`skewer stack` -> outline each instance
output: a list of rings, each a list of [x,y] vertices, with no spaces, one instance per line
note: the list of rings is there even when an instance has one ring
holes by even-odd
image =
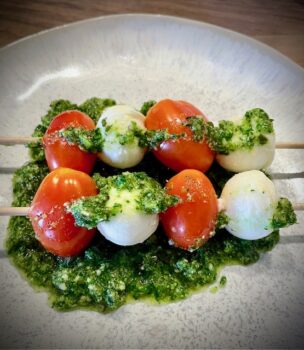
[[[0,136],[0,145],[6,146],[10,146],[26,144],[34,142],[40,142],[42,138],[32,137],[8,136]],[[27,216],[29,212],[30,207],[0,207],[0,216]],[[276,149],[304,149],[304,143],[280,142],[276,142]],[[300,211],[304,210],[304,203],[293,203],[293,207],[295,211]]]
[[[122,246],[128,245],[132,245],[143,242],[141,241],[137,241],[131,244],[123,244],[115,241],[113,236],[109,235],[112,233],[110,231],[106,232],[105,227],[99,225],[104,223],[107,224],[112,222],[106,220],[100,222],[100,217],[91,227],[87,226],[81,224],[83,223],[78,224],[76,220],[77,215],[74,215],[74,212],[71,211],[69,205],[74,202],[74,197],[71,201],[71,198],[65,199],[64,198],[64,202],[60,203],[64,209],[64,213],[58,221],[55,221],[53,217],[53,208],[58,207],[57,202],[55,206],[53,202],[50,210],[44,210],[44,207],[39,213],[38,209],[34,214],[36,216],[33,216],[33,210],[37,210],[35,209],[35,205],[41,201],[41,197],[35,202],[37,195],[39,198],[39,190],[43,195],[51,193],[56,195],[53,196],[47,196],[47,201],[49,206],[49,198],[51,197],[56,198],[61,196],[57,195],[62,191],[56,189],[44,187],[43,190],[38,189],[35,197],[30,207],[20,207],[16,208],[8,207],[4,207],[0,208],[0,216],[25,216],[29,217],[35,233],[35,237],[40,241],[45,250],[56,255],[63,256],[71,256],[79,254],[79,252],[74,251],[71,254],[71,250],[76,249],[75,245],[69,248],[66,248],[69,246],[64,244],[58,248],[56,240],[53,239],[54,235],[50,234],[50,230],[54,227],[59,226],[64,228],[62,230],[64,233],[68,231],[64,225],[61,225],[62,221],[67,222],[65,215],[73,214],[75,219],[75,225],[72,221],[73,229],[81,231],[84,227],[87,228],[87,232],[83,236],[87,237],[93,226],[93,231],[96,232],[95,228],[97,225],[97,230],[109,241]],[[275,222],[275,219],[271,219],[271,224],[268,216],[266,225],[264,220],[259,217],[265,216],[268,208],[274,209],[273,203],[279,202],[282,200],[275,196],[271,197],[272,193],[269,194],[270,202],[273,198],[271,204],[267,203],[267,198],[266,199],[266,204],[268,207],[263,206],[263,202],[261,206],[259,200],[257,200],[250,213],[250,209],[246,211],[246,206],[250,208],[250,199],[248,202],[249,204],[247,205],[247,201],[244,206],[244,201],[240,200],[239,203],[239,208],[237,208],[237,213],[242,221],[247,221],[243,226],[243,231],[238,233],[243,235],[248,226],[249,228],[248,232],[252,233],[252,227],[250,222],[258,222],[258,225],[260,225],[264,231],[269,230],[269,235],[273,233],[271,240],[275,237],[278,238],[278,228],[285,227],[294,224],[296,220],[296,216],[292,209],[297,210],[304,210],[304,203],[295,203],[291,204],[287,199],[285,199],[289,206],[290,210],[284,212],[284,216],[280,210],[278,215],[275,216],[274,211],[271,215],[272,218],[277,218],[281,216],[286,218],[293,217],[293,221],[291,220],[287,224],[280,226],[277,222],[277,226],[272,222]],[[235,235],[238,231],[233,228],[229,229],[228,224],[232,222],[236,222],[232,216],[229,217],[229,213],[227,204],[228,202],[227,197],[220,195],[222,196],[218,199],[214,191],[214,207],[216,211],[214,218],[209,221],[208,226],[210,230],[210,237],[213,237],[215,230],[215,223],[220,225],[216,227],[225,228],[227,232],[238,238],[250,240],[256,240],[261,238],[266,237],[266,235],[254,238],[250,237],[243,237],[239,235]],[[269,186],[262,187],[265,184],[260,185],[260,183],[255,187],[254,181],[254,177],[250,177],[250,175],[246,174],[240,170],[240,173],[234,176],[227,182],[225,187],[231,179],[236,176],[241,175],[246,178],[245,185],[240,182],[235,186],[236,192],[240,192],[240,186],[241,186],[246,187],[246,191],[249,192],[251,187],[250,197],[252,194],[258,199],[259,195],[267,197],[268,192]],[[34,142],[35,143],[39,142],[45,146],[44,142],[41,142],[41,138],[21,137],[0,137],[0,145],[12,146],[18,144],[20,145]],[[272,156],[274,153],[274,148],[281,149],[304,149],[304,143],[298,143],[280,142],[275,145],[273,140],[272,147]],[[164,226],[164,234],[168,235],[169,240],[169,244],[174,244],[175,247],[181,248],[192,251],[192,246],[195,249],[201,246],[195,247],[191,245],[187,248],[177,244],[182,244],[182,242],[178,242],[169,236]],[[182,198],[182,201],[178,203],[177,208],[179,204],[184,205],[182,204],[188,205],[187,200],[191,201],[192,196],[190,191],[187,187],[187,196],[189,193],[189,198],[186,199]],[[117,230],[117,226],[113,225],[114,229],[113,231],[117,232],[118,231],[122,233],[124,237],[129,235],[124,226]],[[201,188],[196,188],[196,191],[204,194],[203,202],[205,203],[209,201],[208,196],[206,196],[206,192]],[[70,169],[59,168],[51,172],[45,179],[41,184],[45,183],[47,178],[55,174],[57,170],[61,171],[70,170]],[[93,197],[102,194],[102,186],[97,187],[96,194],[87,194],[88,197],[91,196]],[[202,210],[201,202],[196,204],[200,206],[198,211],[200,216],[206,216],[206,210],[204,209]],[[190,212],[188,219],[192,222],[198,221],[196,217],[196,213]],[[143,227],[148,227],[150,226],[145,224],[136,222],[136,226],[141,232]],[[37,232],[37,226],[42,230],[47,227],[48,236]],[[134,232],[134,225],[130,225],[130,219],[128,216],[128,221],[127,225],[130,227],[129,231]],[[42,222],[49,219],[46,218],[50,218],[50,222],[52,219],[52,226],[49,226]],[[270,184],[274,187],[273,183],[261,172],[259,172]],[[16,226],[11,226],[14,228],[10,230],[9,234],[13,237]],[[204,234],[198,242],[204,242],[201,244],[205,244],[205,230]],[[26,221],[26,219],[12,219],[18,224],[19,220],[22,221],[22,220]],[[226,191],[226,194],[233,193],[230,186],[229,190]],[[168,206],[167,208],[175,210],[175,206],[171,204],[172,207]],[[90,211],[87,217],[92,218],[94,217]],[[99,208],[105,208],[105,205],[99,203]],[[163,216],[161,216],[161,222],[163,225],[165,221]],[[163,209],[161,215],[166,214],[168,212]],[[88,243],[84,243],[83,249],[86,249]],[[229,223],[228,221],[224,223],[225,216],[229,219]],[[21,238],[23,234],[23,229],[21,225]],[[239,244],[243,245],[244,242],[238,240]],[[94,181],[87,175],[89,181]],[[94,177],[96,184],[98,183],[96,177]],[[128,237],[129,241],[134,238],[132,237]],[[201,154],[196,152],[192,152],[192,154]],[[45,148],[45,154],[47,154],[47,148]],[[176,176],[180,175],[183,171],[178,173]],[[286,174],[286,178],[288,178],[290,174]],[[98,195],[98,188],[101,191]],[[283,173],[281,178],[285,178]],[[186,187],[181,186],[182,190]],[[252,171],[258,173],[258,171],[254,170]],[[82,198],[85,200],[85,194]],[[183,215],[179,215],[177,217],[179,218]],[[238,172],[237,170],[233,170],[231,171]],[[276,205],[278,209],[280,205]],[[211,228],[210,222],[213,224]],[[215,236],[215,244],[217,238]],[[110,178],[105,179],[110,181]],[[253,187],[250,186],[253,182]],[[189,229],[184,231],[189,232]],[[269,240],[264,241],[269,243]],[[76,145],[72,143],[73,147]],[[190,177],[188,173],[188,180]],[[156,226],[157,228],[158,223],[157,221]],[[221,216],[222,212],[225,213]],[[104,150],[102,147],[102,153]],[[89,175],[92,172],[88,172]],[[149,190],[149,193],[153,192]],[[254,218],[251,220],[251,216]],[[60,221],[60,225],[56,225],[58,224]],[[110,233],[107,236],[106,233]],[[253,243],[252,246],[256,246]],[[167,182],[169,183],[172,179]],[[218,155],[220,152],[218,150]],[[260,167],[256,169],[261,169]],[[223,188],[222,195],[224,191]],[[20,201],[18,203],[22,204]],[[27,203],[26,201],[22,203]],[[272,232],[275,230],[277,232]],[[246,223],[249,222],[249,225]],[[53,223],[56,223],[54,226]],[[209,236],[206,238],[209,239]],[[65,250],[70,249],[69,251]],[[46,156],[47,162],[48,160]],[[211,187],[212,185],[210,181]],[[164,190],[163,188],[160,190]],[[227,237],[229,238],[229,234]],[[224,203],[226,206],[225,208]],[[257,188],[257,190],[254,189]]]
[[[0,208],[0,215],[29,216],[35,232],[44,247],[51,252],[59,253],[48,241],[50,227],[59,227],[62,221],[63,228],[54,230],[54,235],[69,232],[68,215],[73,215],[72,229],[77,231],[73,236],[75,243],[84,227],[88,233],[97,227],[105,238],[119,245],[132,245],[143,242],[156,230],[160,219],[165,233],[175,246],[185,249],[200,248],[212,235],[216,223],[236,237],[251,240],[267,237],[273,230],[294,224],[296,220],[295,210],[304,210],[303,203],[291,203],[287,198],[278,198],[274,185],[259,169],[267,168],[273,160],[275,148],[286,149],[304,149],[304,143],[281,142],[276,145],[272,121],[266,112],[258,108],[246,112],[240,122],[222,121],[216,126],[206,121],[203,115],[197,108],[186,102],[165,99],[160,101],[150,108],[146,116],[128,105],[116,105],[103,110],[96,124],[88,115],[76,110],[66,110],[54,117],[47,129],[43,138],[21,137],[0,137],[0,145],[10,145],[35,143],[44,147],[46,161],[51,172],[40,185],[29,208]],[[132,178],[117,181],[138,186],[137,193],[132,186],[125,189],[131,197],[126,203],[133,202],[132,215],[125,215],[120,196],[124,196],[111,178],[95,178],[96,182],[90,177],[97,157],[110,166],[121,169],[128,169],[140,163],[149,148],[163,165],[178,173],[167,182],[165,189],[161,188],[154,199],[153,194],[156,187],[149,187],[150,180],[139,184]],[[215,160],[226,171],[237,173],[227,181],[218,199],[211,182],[204,174]],[[180,239],[173,230],[170,215],[173,211],[180,221],[186,215],[183,221],[185,235]],[[153,198],[153,213],[144,206],[138,208],[140,202],[149,197]],[[192,221],[200,223],[193,233],[188,225]],[[57,183],[79,186],[69,191]],[[197,208],[197,212],[186,209],[190,201]],[[136,197],[147,186],[148,190],[142,198]],[[174,120],[166,115],[169,110],[175,115]],[[168,141],[169,153],[161,144]],[[155,203],[158,198],[163,198],[159,207]],[[119,193],[111,197],[112,190]],[[141,210],[150,215],[142,216]],[[59,255],[72,254],[62,251]],[[128,236],[127,240],[121,240],[122,236]],[[150,226],[153,230],[144,230]],[[45,193],[49,194],[45,201]]]

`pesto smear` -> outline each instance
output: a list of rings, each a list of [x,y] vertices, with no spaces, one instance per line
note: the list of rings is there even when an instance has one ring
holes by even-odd
[[[188,117],[185,125],[192,130],[194,140],[198,142],[202,140],[206,137],[208,143],[211,149],[220,154],[228,155],[228,154],[237,150],[244,149],[249,150],[258,145],[265,145],[268,141],[268,136],[274,133],[272,120],[265,111],[259,108],[255,108],[246,112],[242,119],[235,122],[228,120],[221,120],[218,126],[214,126],[213,122],[206,122],[203,118],[193,117]]]
[[[103,177],[98,174],[94,174],[93,178],[95,181],[100,194],[85,198],[81,198],[67,205],[67,211],[72,213],[75,219],[77,226],[85,227],[89,229],[96,227],[99,222],[104,221],[108,221],[116,215],[124,211],[124,207],[128,207],[131,202],[134,204],[135,210],[148,214],[157,214],[164,211],[169,207],[178,203],[178,198],[167,194],[157,181],[147,175],[143,172],[123,172],[122,174],[113,176]]]
[[[11,259],[33,285],[45,289],[49,293],[51,305],[58,310],[68,310],[78,308],[86,308],[104,312],[114,310],[126,303],[128,296],[136,299],[151,297],[159,301],[171,301],[185,298],[193,290],[216,281],[218,268],[231,263],[247,265],[258,261],[261,253],[271,250],[279,242],[279,234],[277,230],[263,240],[247,241],[234,237],[222,229],[218,229],[215,236],[201,248],[192,253],[170,246],[165,235],[160,227],[146,242],[135,246],[127,247],[116,246],[97,233],[91,245],[82,255],[72,258],[60,258],[46,252],[35,237],[30,221],[25,217],[12,217],[9,222],[6,246]],[[13,180],[14,206],[29,206],[41,182],[48,172],[42,149],[36,145],[30,145],[32,161],[25,165],[16,172]],[[115,104],[113,100],[93,98],[78,106],[68,101],[62,100],[53,102],[49,111],[42,119],[42,123],[36,127],[34,135],[41,136],[54,116],[67,109],[79,109],[96,119],[106,104]],[[147,154],[142,162],[129,171],[144,172],[162,185],[174,174],[157,161],[151,154]],[[214,164],[207,175],[213,183],[218,194],[232,174]],[[120,175],[123,171],[98,163],[93,171],[104,177]],[[273,223],[274,227],[280,227],[279,214]],[[226,277],[221,277],[220,286],[226,285]],[[282,201],[280,211],[287,204]],[[221,223],[227,219],[223,215]]]
[[[113,124],[107,124],[106,119],[103,119],[102,126],[104,127],[105,139],[102,134],[100,128],[89,130],[82,128],[76,128],[70,127],[54,133],[56,135],[64,139],[71,144],[77,144],[81,150],[95,153],[102,152],[105,140],[108,135],[118,143],[121,145],[126,145],[137,144],[139,147],[144,148],[153,149],[157,147],[161,142],[169,140],[177,140],[186,136],[183,134],[171,134],[166,129],[154,130],[143,130],[132,120],[126,132],[122,133],[118,130],[117,125]]]

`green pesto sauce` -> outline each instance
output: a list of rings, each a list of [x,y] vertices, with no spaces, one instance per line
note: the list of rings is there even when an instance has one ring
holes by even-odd
[[[140,112],[144,115],[146,116],[150,108],[152,108],[157,102],[154,100],[151,100],[144,102],[140,109]]]
[[[164,211],[169,207],[176,205],[179,201],[178,197],[174,196],[168,195],[163,188],[157,181],[150,177],[144,172],[122,172],[121,174],[112,176],[104,177],[97,173],[93,175],[96,184],[99,191],[98,195],[85,198],[81,198],[67,205],[67,211],[72,213],[75,219],[77,226],[85,227],[89,229],[96,227],[99,222],[104,221],[108,221],[117,214],[125,212],[130,206],[136,210],[148,214],[157,214]]]
[[[194,117],[188,117],[185,125],[191,129],[194,140],[198,142],[204,139],[205,137],[211,149],[221,154],[228,154],[237,150],[251,150],[253,147],[266,144],[268,141],[268,136],[274,132],[272,120],[265,111],[259,108],[255,108],[246,112],[242,119],[238,122],[234,122],[229,120],[224,120],[220,121],[218,126],[214,126],[212,122],[207,122],[202,118]]]
[[[29,220],[25,217],[12,217],[9,222],[6,246],[10,258],[32,285],[47,290],[51,304],[56,310],[68,310],[80,308],[92,309],[102,312],[106,312],[117,309],[131,299],[144,299],[151,298],[159,302],[165,302],[183,299],[194,290],[213,283],[217,280],[217,271],[225,265],[232,264],[247,265],[258,261],[261,253],[271,250],[279,241],[279,233],[276,231],[264,239],[253,241],[245,241],[232,236],[224,230],[218,230],[205,246],[191,253],[171,246],[161,228],[144,243],[130,247],[120,247],[104,239],[101,234],[96,235],[90,247],[80,256],[73,258],[59,258],[45,251],[36,238]],[[15,172],[13,183],[14,206],[29,206],[40,183],[48,172],[44,161],[33,160]],[[174,174],[157,161],[152,154],[147,154],[140,164],[128,171],[143,171],[164,185],[166,180]],[[209,177],[214,184],[219,194],[223,185],[232,174],[225,171],[215,164],[209,172]],[[104,176],[120,175],[121,170],[109,167],[99,162],[93,170]],[[226,280],[222,277],[219,282],[220,286],[226,285]]]
[[[221,229],[226,227],[226,226],[229,222],[229,218],[224,211],[220,211],[217,216],[216,227],[216,229]]]
[[[286,198],[280,198],[277,204],[277,206],[270,224],[270,228],[274,230],[276,230],[280,228],[289,226],[294,224],[297,222],[297,218],[291,202]]]
[[[70,144],[77,144],[79,148],[85,151],[93,153],[101,152],[103,148],[104,142],[103,137],[99,128],[91,129],[93,130],[88,130],[81,128],[76,128],[71,127],[61,130],[56,133],[59,137],[63,138]]]
[[[171,140],[176,140],[185,137],[184,133],[179,134],[169,133],[167,129],[153,130],[145,130],[141,128],[132,120],[127,130],[121,133],[119,129],[119,125],[115,124],[107,124],[106,119],[102,119],[102,126],[104,130],[104,136],[107,141],[107,135],[110,135],[111,143],[113,142],[118,143],[122,145],[127,145],[136,144],[140,147],[144,148],[153,149],[157,147],[161,142]],[[81,131],[86,135],[87,131]],[[79,143],[79,140],[76,140],[76,143]]]

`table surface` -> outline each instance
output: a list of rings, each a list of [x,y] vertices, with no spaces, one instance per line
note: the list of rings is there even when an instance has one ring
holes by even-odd
[[[221,0],[152,0],[148,1],[140,0],[63,0],[59,1],[51,0],[0,0],[0,46],[3,46],[25,36],[60,25],[81,20],[88,18],[112,14],[131,13],[147,13],[173,15],[207,22],[243,33],[263,42],[278,50],[300,65],[304,67],[304,0],[231,0],[227,1]]]

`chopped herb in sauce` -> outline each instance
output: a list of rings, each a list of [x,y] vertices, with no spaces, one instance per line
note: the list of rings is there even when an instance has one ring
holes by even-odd
[[[95,123],[96,124],[102,113],[105,108],[110,107],[116,105],[116,101],[115,100],[106,98],[106,99],[94,97],[87,100],[78,106],[77,109],[85,113],[93,119]]]
[[[201,117],[193,116],[191,116],[186,118],[185,126],[189,127],[193,134],[193,140],[197,142],[203,141],[208,135],[208,128],[212,128],[212,125],[207,122]]]
[[[280,198],[278,202],[277,206],[270,224],[270,227],[275,230],[280,228],[287,227],[287,226],[295,224],[297,222],[297,218],[291,203],[287,198]]]
[[[154,106],[157,102],[154,100],[150,100],[145,102],[144,102],[140,110],[141,113],[146,116],[150,108]]]
[[[206,122],[203,118],[195,117],[196,116],[187,118],[186,126],[190,128],[193,133],[193,137],[195,141],[202,141],[205,137],[211,149],[219,153],[228,155],[231,152],[241,149],[251,149],[257,145],[265,145],[268,141],[267,135],[275,133],[274,132],[272,121],[264,110],[256,108],[246,112],[243,118],[239,122],[235,122],[227,120],[220,121],[218,126],[214,126],[212,122]]]
[[[143,131],[139,130],[134,130],[135,133],[139,139],[139,146],[144,148],[153,149],[158,148],[159,144],[165,141],[172,140],[177,140],[182,138],[186,136],[182,133],[183,134],[178,134],[170,133],[165,129],[162,129],[158,130],[147,130]]]
[[[79,148],[85,151],[94,153],[102,151],[103,147],[104,141],[103,137],[99,128],[94,129],[90,130],[87,130],[83,128],[75,128],[69,127],[69,128],[61,130],[58,133],[59,137],[63,138],[69,143],[74,144],[78,144]]]
[[[124,211],[124,206],[130,207],[130,201],[134,209],[148,214],[155,214],[165,211],[168,207],[178,204],[178,197],[167,195],[164,190],[157,181],[149,177],[143,172],[123,172],[122,174],[109,177],[103,177],[95,173],[93,177],[99,190],[99,194],[97,196],[82,198],[73,202],[67,207],[67,211],[71,212],[75,219],[77,225],[88,228],[96,227],[99,222],[109,220],[114,216]]]
[[[173,134],[169,133],[166,129],[154,130],[146,130],[140,127],[132,120],[129,125],[127,130],[123,134],[119,130],[119,125],[113,124],[107,124],[107,121],[103,118],[102,125],[104,129],[105,139],[109,134],[112,142],[114,142],[114,140],[122,145],[126,145],[135,144],[143,148],[153,149],[157,147],[161,142],[171,140],[176,140],[184,137],[184,134]]]
[[[219,229],[225,228],[225,227],[229,222],[229,218],[225,213],[224,211],[220,211],[218,214],[217,219],[216,228]]]
[[[227,277],[226,276],[222,276],[220,279],[219,285],[221,286],[219,287],[224,287],[226,285],[227,281]]]

